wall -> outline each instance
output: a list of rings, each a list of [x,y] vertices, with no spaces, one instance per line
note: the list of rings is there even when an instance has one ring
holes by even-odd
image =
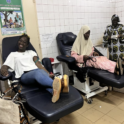
[[[112,0],[36,0],[36,5],[38,21],[40,35],[40,39],[42,46],[42,56],[45,57],[52,57],[57,58],[55,57],[59,54],[58,51],[56,41],[56,37],[58,33],[62,32],[66,32],[70,31],[76,34],[78,33],[81,27],[81,26],[86,24],[90,26],[91,30],[91,38],[94,44],[96,44],[102,42],[102,37],[106,26],[111,23],[111,16],[114,14],[115,10],[115,2]],[[45,34],[51,34],[53,35],[53,39],[52,40],[48,42],[44,42],[43,35]]]
[[[117,2],[116,0],[115,7],[115,13],[119,15],[120,19],[121,22],[119,23],[122,23],[124,25],[123,21],[124,23],[124,6],[123,8],[124,4],[124,1],[122,0],[118,0]]]
[[[39,34],[37,19],[36,8],[35,1],[31,0],[22,0],[24,15],[25,21],[27,32],[27,33],[30,37],[30,40],[32,44],[35,48],[36,49],[38,54],[40,58],[42,58],[41,53],[41,48]],[[1,29],[0,31],[0,45],[1,47],[2,39],[5,37],[11,37],[9,36],[2,36],[1,33]]]

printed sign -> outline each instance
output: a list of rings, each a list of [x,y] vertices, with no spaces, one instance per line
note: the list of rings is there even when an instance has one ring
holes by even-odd
[[[26,29],[25,25],[23,12],[22,1],[20,0],[0,0],[0,17],[1,29],[2,35],[8,35],[21,34],[26,32]]]

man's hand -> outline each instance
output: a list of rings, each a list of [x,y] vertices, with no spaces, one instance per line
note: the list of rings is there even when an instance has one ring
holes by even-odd
[[[7,77],[9,75],[8,70],[8,66],[4,65],[3,65],[0,70],[0,72],[2,76],[6,76]]]
[[[99,56],[99,55],[96,51],[95,53],[94,51],[93,56]]]

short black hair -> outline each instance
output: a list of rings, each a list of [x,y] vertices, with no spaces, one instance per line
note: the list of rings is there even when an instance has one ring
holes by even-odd
[[[25,37],[27,40],[28,46],[30,42],[30,37],[26,34],[24,32],[24,34],[20,36],[19,40],[23,37]]]

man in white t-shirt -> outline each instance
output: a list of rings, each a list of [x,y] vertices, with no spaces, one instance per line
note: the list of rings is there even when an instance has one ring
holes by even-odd
[[[8,70],[11,71],[15,71],[15,77],[20,79],[23,84],[29,84],[29,85],[34,83],[38,83],[46,88],[46,90],[52,94],[53,95],[52,100],[53,104],[54,103],[59,100],[61,89],[63,86],[63,92],[69,92],[68,80],[68,76],[66,75],[64,75],[62,80],[58,78],[55,78],[53,81],[51,77],[55,76],[54,75],[49,73],[41,64],[38,60],[37,53],[31,50],[26,50],[27,46],[28,48],[30,38],[25,34],[21,36],[18,42],[18,51],[15,52],[11,52],[2,66],[0,71],[3,76],[8,76]]]

